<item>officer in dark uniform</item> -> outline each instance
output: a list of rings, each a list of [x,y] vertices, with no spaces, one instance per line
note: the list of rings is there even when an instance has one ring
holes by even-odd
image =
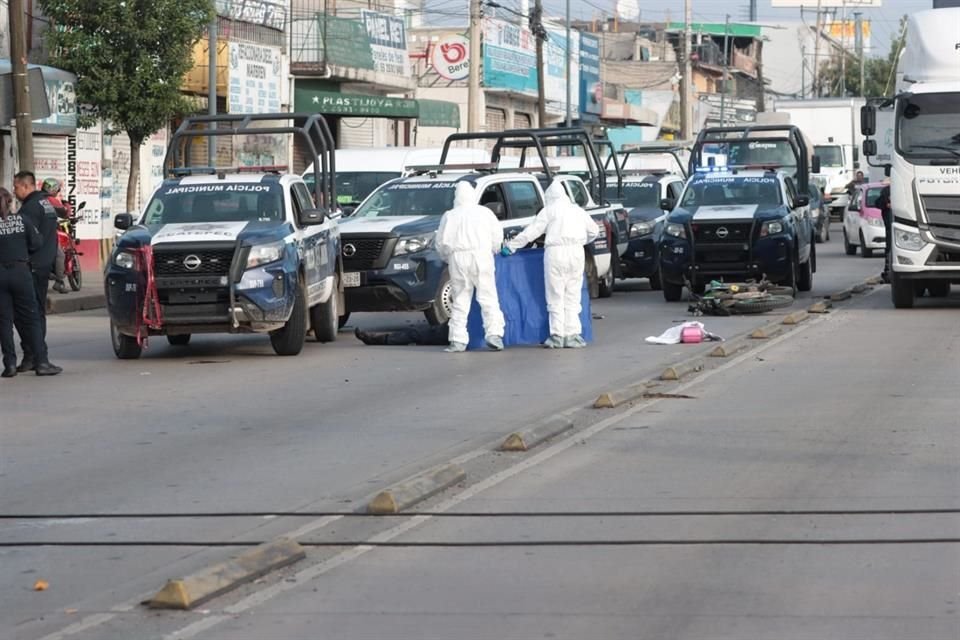
[[[30,260],[35,293],[40,319],[42,353],[34,353],[30,344],[23,338],[25,328],[17,321],[17,328],[21,335],[21,345],[25,355],[17,370],[22,372],[34,369],[37,364],[49,362],[46,350],[46,306],[50,274],[55,266],[58,245],[57,234],[58,217],[55,208],[47,199],[46,194],[37,188],[35,175],[28,171],[21,171],[14,176],[14,194],[21,203],[20,214],[26,223],[30,224],[40,233],[40,246],[30,254]]]
[[[883,281],[889,283],[890,278],[892,247],[892,215],[890,185],[888,184],[883,187],[879,196],[876,202],[876,206],[881,209],[882,218],[885,228],[885,260],[884,269],[881,275]]]
[[[29,345],[33,354],[47,353],[41,335],[40,319],[36,307],[36,300],[29,260],[31,249],[36,250],[40,245],[39,233],[19,214],[12,211],[13,198],[9,192],[0,186],[0,346],[3,368],[0,377],[9,378],[17,375],[16,354],[13,327],[16,318],[23,342]],[[37,376],[55,375],[62,370],[52,365],[46,359],[37,362],[35,369]]]

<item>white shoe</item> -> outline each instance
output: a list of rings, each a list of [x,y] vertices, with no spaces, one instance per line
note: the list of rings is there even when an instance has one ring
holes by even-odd
[[[575,334],[568,336],[564,339],[564,346],[567,348],[583,348],[587,346],[587,345],[583,338],[580,335]]]
[[[448,347],[444,349],[445,352],[450,353],[455,353],[462,352],[466,351],[467,346],[465,343],[455,342],[450,342]]]
[[[545,348],[554,349],[562,348],[564,345],[563,339],[559,336],[552,335],[544,341],[543,345]]]
[[[498,336],[487,336],[485,339],[486,344],[491,350],[496,351],[501,351],[504,349],[504,345],[502,337]]]

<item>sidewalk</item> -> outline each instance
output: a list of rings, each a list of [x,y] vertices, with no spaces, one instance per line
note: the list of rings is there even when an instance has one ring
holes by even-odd
[[[105,308],[106,302],[102,284],[99,280],[83,287],[79,292],[71,291],[65,294],[58,293],[51,288],[48,292],[47,303],[47,314],[59,314],[94,309]]]

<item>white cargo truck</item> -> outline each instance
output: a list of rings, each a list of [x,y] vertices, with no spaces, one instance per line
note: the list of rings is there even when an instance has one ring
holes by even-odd
[[[846,186],[854,179],[856,171],[867,169],[860,162],[860,150],[862,139],[858,125],[859,112],[865,101],[861,98],[825,98],[809,100],[777,100],[774,104],[774,112],[789,114],[789,123],[800,128],[814,145],[814,152],[820,159],[821,171],[811,179],[823,188],[832,214],[840,217],[849,200]]]
[[[912,14],[908,20],[906,45],[898,63],[896,95],[894,99],[894,143],[889,166],[892,210],[891,283],[892,302],[896,308],[912,308],[916,297],[926,292],[935,297],[948,295],[951,283],[960,283],[960,110],[960,7],[922,11]],[[861,127],[863,135],[879,135],[877,108],[869,104],[862,110]],[[878,156],[878,140],[868,138],[863,145],[864,156]]]

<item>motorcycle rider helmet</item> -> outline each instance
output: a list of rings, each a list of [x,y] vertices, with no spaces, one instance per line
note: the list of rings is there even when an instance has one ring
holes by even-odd
[[[54,178],[45,178],[42,184],[42,190],[49,194],[54,195],[58,194],[61,188],[60,181]]]

